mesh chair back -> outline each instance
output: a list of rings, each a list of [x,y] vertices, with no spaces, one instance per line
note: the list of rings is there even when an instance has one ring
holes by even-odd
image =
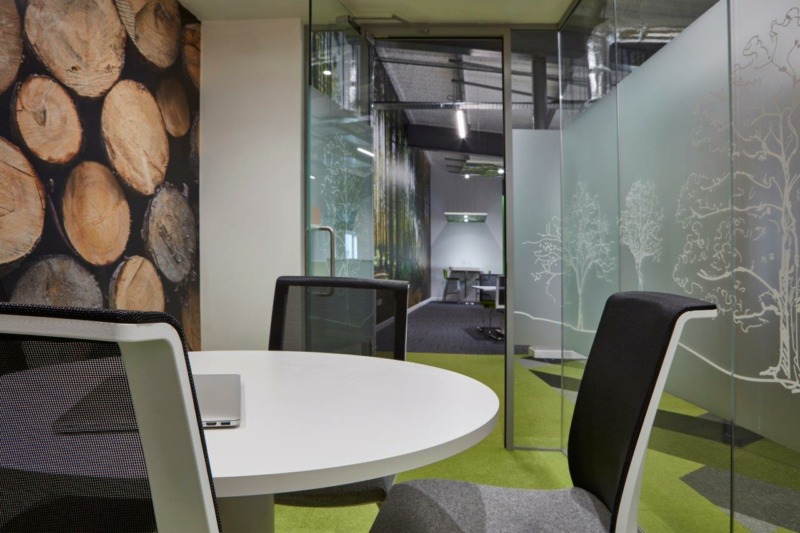
[[[326,352],[387,357],[405,360],[408,285],[405,281],[318,277],[287,277],[277,278],[269,343],[270,350],[281,350]]]
[[[484,305],[494,305],[496,298],[496,291],[480,290],[479,293],[479,302]],[[497,286],[498,274],[485,274],[481,273],[478,277],[478,285],[483,286]]]
[[[0,530],[27,531],[156,531],[157,525],[143,450],[120,346],[116,343],[82,339],[12,334],[7,333],[6,322],[13,315],[132,324],[168,323],[174,327],[183,341],[180,325],[166,314],[54,308],[0,304],[0,360],[13,359],[17,370],[0,376],[0,418],[4,425],[0,435]],[[211,484],[211,474],[206,461],[206,473]]]
[[[645,416],[651,401],[659,402],[653,395],[678,319],[687,312],[716,309],[713,304],[676,295],[642,292],[629,292],[612,295],[604,308],[579,389],[569,435],[568,456],[571,475],[574,485],[594,493],[612,512],[611,530],[614,530],[623,491],[637,442],[648,435],[642,432]]]

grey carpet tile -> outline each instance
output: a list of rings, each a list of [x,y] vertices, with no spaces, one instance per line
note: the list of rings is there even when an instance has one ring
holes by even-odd
[[[488,326],[488,314],[484,307],[453,302],[430,302],[408,314],[407,352],[470,354],[505,354],[505,341],[494,340],[478,330],[479,327]],[[528,346],[515,346],[515,354],[526,354]],[[492,324],[497,327],[500,317],[495,313]]]
[[[800,531],[800,494],[788,488],[747,477],[736,473],[733,480],[736,495],[734,503],[735,513],[753,518],[763,523],[771,524],[794,531]],[[680,478],[696,491],[716,505],[727,510],[730,506],[730,489],[731,477],[729,472],[705,466]]]

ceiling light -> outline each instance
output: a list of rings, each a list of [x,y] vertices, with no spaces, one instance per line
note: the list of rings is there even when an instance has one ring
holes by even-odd
[[[498,174],[503,175],[505,172],[503,168],[499,168],[498,170]]]
[[[311,180],[315,180],[316,179],[315,176],[311,175],[309,176]]]
[[[357,147],[357,151],[358,151],[370,157],[373,157],[374,159],[374,153],[371,152],[363,148],[359,147]]]
[[[466,174],[465,177],[465,179],[469,180],[470,179],[470,175],[468,174]]]
[[[326,76],[331,76],[333,72],[327,69],[326,69],[324,70],[323,70],[322,74]]]
[[[459,137],[463,139],[467,138],[467,125],[466,123],[465,112],[460,109],[456,111],[456,120],[458,132]]]
[[[482,222],[486,222],[487,213],[471,212],[444,212],[447,222],[467,223]]]

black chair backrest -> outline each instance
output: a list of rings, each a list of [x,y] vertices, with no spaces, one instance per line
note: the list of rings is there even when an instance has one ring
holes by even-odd
[[[478,286],[489,286],[493,287],[496,286],[498,275],[496,274],[490,274],[482,273],[478,275]],[[495,291],[479,290],[479,302],[494,303],[496,299]]]
[[[269,350],[284,350],[341,353],[357,355],[375,355],[405,360],[408,290],[408,283],[404,281],[326,277],[305,277],[285,276],[277,278],[273,307],[269,344]]]
[[[10,357],[27,361],[20,370],[0,376],[0,419],[4,422],[0,435],[0,531],[98,531],[112,529],[122,531],[155,531],[157,526],[143,450],[120,346],[115,342],[32,335],[9,334],[2,321],[10,316],[36,317],[122,324],[144,324],[165,323],[173,327],[183,341],[182,329],[174,318],[162,313],[60,308],[2,303],[0,307],[0,360]],[[212,474],[206,459],[208,480]],[[187,368],[189,363],[183,342]]]
[[[647,292],[629,292],[612,295],[606,303],[581,381],[572,420],[568,445],[568,457],[570,472],[574,485],[589,491],[599,498],[612,512],[611,530],[614,530],[622,492],[631,464],[634,448],[641,434],[644,418],[677,321],[685,312],[716,309],[713,304],[682,296]]]

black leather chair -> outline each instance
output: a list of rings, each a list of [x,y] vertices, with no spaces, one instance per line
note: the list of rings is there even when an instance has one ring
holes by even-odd
[[[171,316],[162,313],[58,308],[0,303],[0,358],[24,359],[24,367],[0,376],[0,492],[0,531],[219,531],[212,479],[181,327]]]
[[[401,360],[405,360],[408,289],[408,283],[404,281],[323,277],[287,277],[279,277],[276,284],[269,343],[269,350],[327,352],[357,355],[379,356]],[[331,507],[383,502],[394,480],[395,475],[351,484],[274,495],[277,504],[310,507]]]
[[[534,531],[565,532],[610,531],[632,533],[637,532],[637,514],[642,468],[648,440],[669,369],[685,322],[690,319],[716,316],[716,308],[713,304],[681,296],[647,292],[627,292],[611,296],[605,306],[579,388],[568,441],[568,461],[573,488],[549,491],[505,488],[445,480],[425,479],[395,485],[381,508],[371,531],[375,533],[398,532],[530,532]]]

